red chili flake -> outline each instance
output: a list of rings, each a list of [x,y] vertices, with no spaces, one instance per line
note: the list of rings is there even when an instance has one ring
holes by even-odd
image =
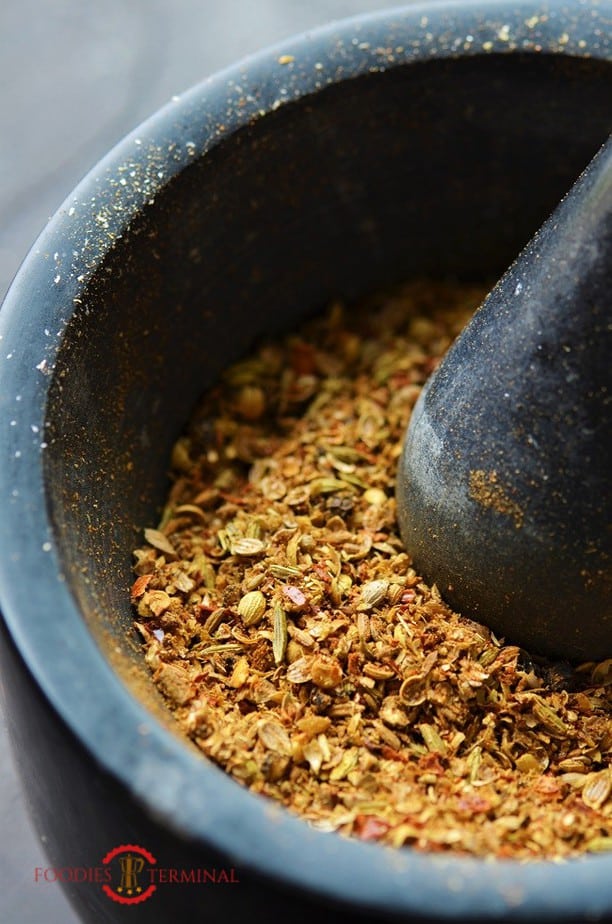
[[[400,371],[391,375],[389,379],[389,383],[394,390],[398,389],[406,385],[412,384],[412,377],[405,371]]]
[[[146,574],[138,577],[133,584],[131,588],[131,596],[132,602],[141,597],[144,593],[154,574]]]
[[[441,357],[430,357],[423,363],[422,368],[426,376],[429,377],[435,370],[441,362]]]
[[[463,812],[470,814],[478,814],[487,813],[492,808],[490,801],[485,797],[476,793],[466,793],[458,800],[458,809]]]
[[[409,762],[408,758],[403,754],[395,749],[387,745],[382,745],[380,752],[383,758],[391,760],[399,761],[405,763]]]
[[[219,496],[228,503],[233,504],[240,506],[244,506],[247,502],[247,500],[241,497],[225,492],[219,492]]]
[[[282,593],[294,606],[299,608],[304,607],[307,603],[307,598],[301,589],[293,585],[284,585],[282,588]]]
[[[319,562],[313,566],[313,570],[321,580],[328,584],[331,580],[331,576],[327,568],[324,564]]]
[[[547,776],[543,776],[533,785],[533,790],[538,793],[542,799],[553,800],[557,799],[561,793],[561,788],[558,783],[554,778]]]
[[[363,662],[363,656],[358,652],[352,652],[348,654],[347,663],[347,673],[352,676],[360,675]]]
[[[354,824],[354,833],[361,839],[365,841],[378,840],[386,834],[390,827],[388,822],[376,816],[373,816],[360,814],[356,816]]]
[[[445,769],[441,763],[439,755],[434,752],[430,752],[419,757],[418,761],[418,765],[421,771],[426,772],[432,772],[438,775],[443,775],[446,773]]]
[[[402,594],[400,601],[403,604],[413,603],[416,598],[416,593],[414,589],[410,588],[405,590]]]
[[[379,460],[377,455],[373,453],[366,443],[361,440],[357,440],[354,445],[354,448],[359,452],[363,459],[373,464],[378,464]]]

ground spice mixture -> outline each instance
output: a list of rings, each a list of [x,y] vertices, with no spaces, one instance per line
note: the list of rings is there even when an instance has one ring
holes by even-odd
[[[534,663],[519,648],[504,644],[485,628],[453,612],[414,569],[398,535],[394,495],[396,464],[410,411],[422,386],[484,293],[474,288],[415,282],[347,310],[338,304],[285,340],[265,343],[249,358],[233,365],[205,398],[172,455],[174,482],[159,528],[145,530],[145,545],[137,551],[132,597],[148,663],[179,724],[205,754],[251,790],[277,800],[319,828],[399,847],[515,858],[560,857],[612,849],[612,660],[578,667]]]

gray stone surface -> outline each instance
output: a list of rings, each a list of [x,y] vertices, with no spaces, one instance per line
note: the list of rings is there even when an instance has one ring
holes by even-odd
[[[0,298],[43,225],[82,176],[117,140],[172,96],[236,59],[292,34],[338,18],[395,5],[387,0],[227,0],[38,0],[3,0],[0,5]],[[7,743],[5,724],[0,723],[0,924],[74,924],[76,919],[57,885],[34,885],[34,867],[47,865],[41,846],[29,823]]]

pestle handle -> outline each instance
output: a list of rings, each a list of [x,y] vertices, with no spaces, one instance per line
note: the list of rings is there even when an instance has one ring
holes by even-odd
[[[415,406],[401,456],[397,484],[398,518],[405,546],[428,582],[436,582],[443,596],[455,609],[488,625],[496,634],[535,652],[576,661],[599,660],[612,655],[610,452],[612,405],[612,139],[608,140],[564,199],[490,293],[427,384]]]

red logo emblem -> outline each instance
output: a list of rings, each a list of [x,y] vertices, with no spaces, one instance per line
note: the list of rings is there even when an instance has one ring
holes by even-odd
[[[130,844],[117,846],[103,858],[102,863],[111,870],[112,884],[105,883],[102,887],[107,896],[113,901],[126,905],[141,903],[148,899],[156,889],[156,885],[151,883],[146,887],[146,879],[151,879],[146,874],[147,865],[153,866],[157,863],[156,859],[149,851],[137,845]]]

